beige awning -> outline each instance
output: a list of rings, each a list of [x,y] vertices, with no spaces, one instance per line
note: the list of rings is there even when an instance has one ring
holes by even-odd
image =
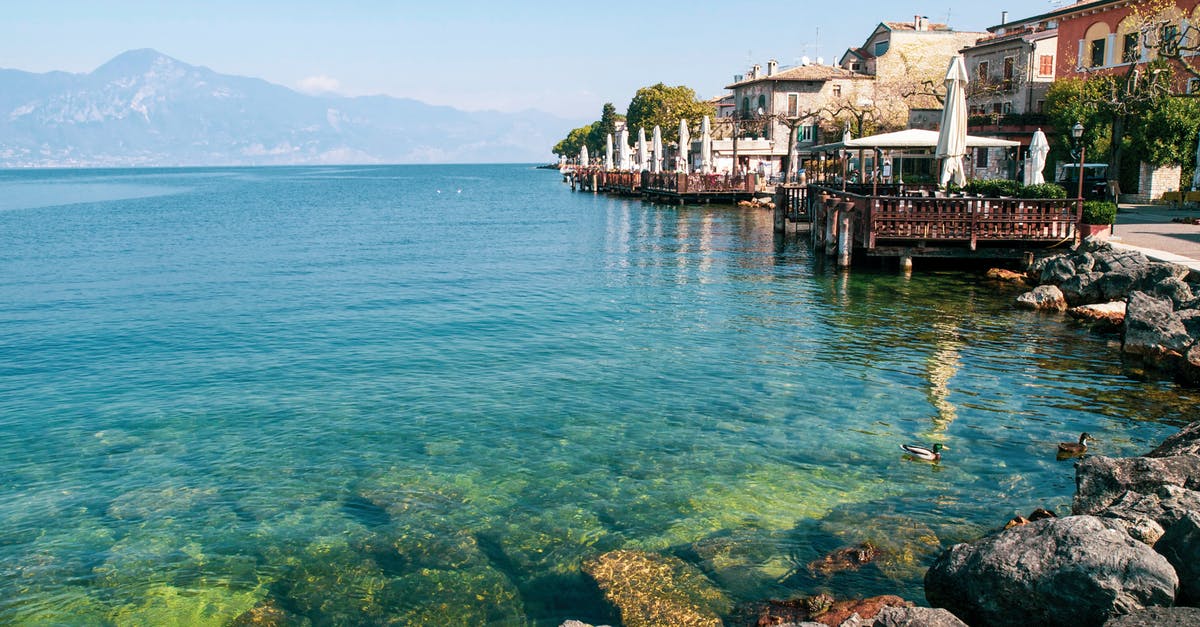
[[[807,149],[812,152],[825,152],[842,149],[875,149],[926,148],[933,149],[937,147],[939,134],[935,131],[916,129],[909,129],[900,131],[852,139],[844,142],[829,143]],[[1013,147],[1018,146],[1020,142],[986,137],[967,136],[967,144],[968,148],[981,147]]]

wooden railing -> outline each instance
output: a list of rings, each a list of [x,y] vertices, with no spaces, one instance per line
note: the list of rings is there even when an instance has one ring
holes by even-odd
[[[851,204],[856,215],[854,222],[854,240],[860,246],[873,250],[882,239],[894,243],[921,242],[968,243],[973,250],[978,242],[997,242],[1054,243],[1075,238],[1082,207],[1077,199],[1013,199],[965,197],[869,196],[820,187],[810,187],[811,202],[819,202],[822,194],[828,195],[831,202]]]
[[[784,184],[776,188],[775,202],[778,210],[782,210],[786,220],[793,223],[802,222],[812,222],[812,216],[809,208],[808,185]]]
[[[670,172],[655,174],[647,173],[643,179],[645,190],[675,194],[688,194],[734,192],[754,192],[756,183],[756,176],[752,174],[734,176],[730,175]]]

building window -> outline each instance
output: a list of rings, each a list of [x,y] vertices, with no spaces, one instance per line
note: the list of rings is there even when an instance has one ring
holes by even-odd
[[[832,89],[832,93],[833,97],[842,97],[842,85],[833,85]]]
[[[814,140],[814,131],[815,127],[812,125],[804,125],[797,128],[797,136],[796,138],[798,143],[812,143]]]
[[[979,80],[984,81],[988,80],[989,72],[989,62],[986,61],[982,61],[978,64],[976,73]]]
[[[1039,60],[1039,76],[1052,76],[1054,73],[1054,55],[1040,55]]]
[[[767,100],[765,94],[760,94],[758,98],[758,110],[766,113],[770,112],[767,106]]]
[[[1006,90],[1011,90],[1014,84],[1015,64],[1015,57],[1006,57],[1003,61],[1003,88]]]
[[[1102,67],[1105,63],[1105,49],[1106,39],[1097,39],[1090,42],[1090,62],[1089,67]]]
[[[1004,102],[1002,106],[1002,113],[1007,115],[1011,113],[1012,109],[1012,102]]]
[[[1122,63],[1132,63],[1138,61],[1140,56],[1139,43],[1139,35],[1136,31],[1132,33],[1128,33],[1123,36],[1123,46],[1121,58]]]
[[[1045,105],[1045,100],[1038,100],[1036,104],[1036,113],[1044,113]]]
[[[1193,94],[1200,93],[1200,79],[1196,78],[1189,78],[1187,82],[1186,89],[1186,94]]]
[[[748,97],[743,97],[742,102],[742,117],[748,117],[750,109],[750,101]]]
[[[989,149],[984,147],[985,148],[976,148],[975,153],[974,164],[974,168],[981,169],[989,167]]]
[[[799,93],[787,93],[787,117],[794,117],[798,115],[799,111]]]
[[[888,51],[889,47],[890,41],[885,40],[885,41],[876,42],[874,45],[874,54],[876,57],[884,55]]]
[[[1162,55],[1171,56],[1178,54],[1179,34],[1179,26],[1176,24],[1165,24],[1160,29],[1160,51]]]
[[[1003,105],[1000,103],[993,103],[992,108],[992,114],[997,115],[1002,115],[1004,112]]]

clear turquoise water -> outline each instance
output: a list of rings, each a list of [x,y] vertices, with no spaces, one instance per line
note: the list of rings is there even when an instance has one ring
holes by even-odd
[[[714,207],[668,207],[570,192],[553,173],[521,166],[403,167],[0,172],[0,624],[223,624],[262,602],[317,623],[558,625],[564,618],[616,622],[580,563],[611,549],[634,548],[677,556],[699,568],[736,603],[827,590],[843,595],[897,592],[920,603],[923,570],[943,545],[971,538],[1039,505],[1067,511],[1073,488],[1072,463],[1055,461],[1054,443],[1090,430],[1104,455],[1143,453],[1193,412],[1198,397],[1166,382],[1129,377],[1109,339],[1057,318],[1011,310],[1012,296],[960,273],[838,273],[820,268],[804,243],[774,239],[769,213]],[[888,551],[877,565],[826,577],[806,566],[831,550],[866,540]],[[898,443],[942,441],[952,449],[938,466],[903,460]]]

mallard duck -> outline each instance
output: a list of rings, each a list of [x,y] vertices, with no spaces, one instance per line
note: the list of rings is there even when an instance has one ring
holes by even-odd
[[[1058,450],[1059,454],[1068,455],[1081,455],[1087,451],[1087,441],[1097,441],[1089,433],[1085,432],[1080,435],[1078,442],[1062,442],[1058,444]]]
[[[943,449],[947,450],[949,449],[940,443],[936,443],[929,447],[918,445],[908,444],[900,445],[900,448],[914,457],[928,461],[938,461],[941,457],[941,452]]]

